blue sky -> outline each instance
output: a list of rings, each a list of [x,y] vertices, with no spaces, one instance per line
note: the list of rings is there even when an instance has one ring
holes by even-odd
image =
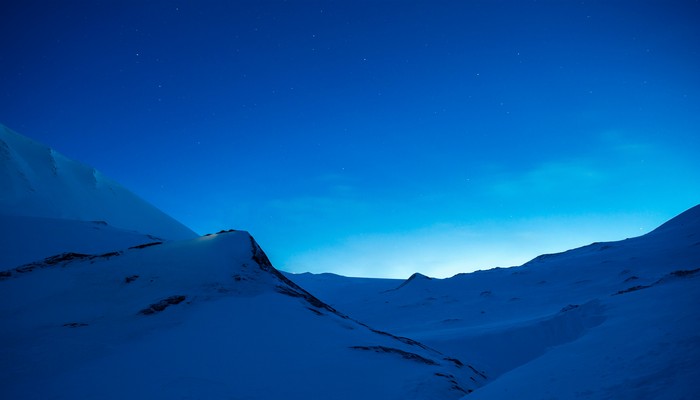
[[[6,21],[0,28],[0,122],[102,171],[200,233],[232,228],[250,230],[280,269],[372,276],[405,277],[416,271],[440,277],[481,268],[516,265],[544,252],[560,251],[595,241],[621,239],[642,234],[700,201],[700,29],[695,22],[700,12],[698,1],[569,2],[561,1],[249,1],[86,1],[4,2],[0,10]]]

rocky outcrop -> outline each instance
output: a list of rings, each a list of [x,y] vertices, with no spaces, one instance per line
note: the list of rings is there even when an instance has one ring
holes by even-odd
[[[151,315],[156,313],[161,312],[170,306],[178,304],[182,302],[187,298],[183,295],[174,295],[159,301],[159,302],[152,304],[147,308],[141,310],[139,313],[143,315]]]

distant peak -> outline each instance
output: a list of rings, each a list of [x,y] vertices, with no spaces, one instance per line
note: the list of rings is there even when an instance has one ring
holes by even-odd
[[[400,285],[394,289],[392,290],[398,290],[412,282],[417,281],[426,281],[434,279],[417,272],[413,274]]]
[[[433,279],[433,278],[426,276],[420,273],[417,272],[413,274],[407,279],[407,282],[416,279],[424,279],[429,280]]]

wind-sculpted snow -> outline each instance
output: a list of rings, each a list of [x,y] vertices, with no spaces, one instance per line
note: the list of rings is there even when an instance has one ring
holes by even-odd
[[[433,349],[414,340],[374,329],[342,314],[278,272],[253,238],[245,231],[228,231],[194,240],[162,243],[148,242],[104,254],[62,253],[12,270],[0,283],[0,291],[6,301],[0,303],[0,344],[0,398],[24,399],[127,398],[186,398],[307,399],[312,398],[457,399],[486,382],[484,373],[465,360]]]
[[[700,374],[700,315],[697,311],[700,300],[700,206],[696,206],[644,236],[615,242],[597,243],[561,253],[540,256],[520,267],[494,269],[458,275],[448,279],[426,279],[418,274],[405,281],[355,279],[304,274],[288,276],[337,309],[377,328],[413,338],[437,350],[467,359],[484,368],[490,380],[466,399],[544,399],[609,399],[696,399]]]

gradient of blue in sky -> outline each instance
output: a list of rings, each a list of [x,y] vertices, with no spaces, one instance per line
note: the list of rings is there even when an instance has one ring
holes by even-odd
[[[665,220],[700,202],[700,115],[700,4],[696,1],[450,1],[86,1],[4,2],[0,7],[5,22],[0,27],[0,123],[99,169],[201,234],[231,228],[250,230],[280,269],[371,276],[405,277],[416,271],[441,277],[482,268],[520,264],[543,252],[560,251],[595,241],[620,239],[646,233]]]

